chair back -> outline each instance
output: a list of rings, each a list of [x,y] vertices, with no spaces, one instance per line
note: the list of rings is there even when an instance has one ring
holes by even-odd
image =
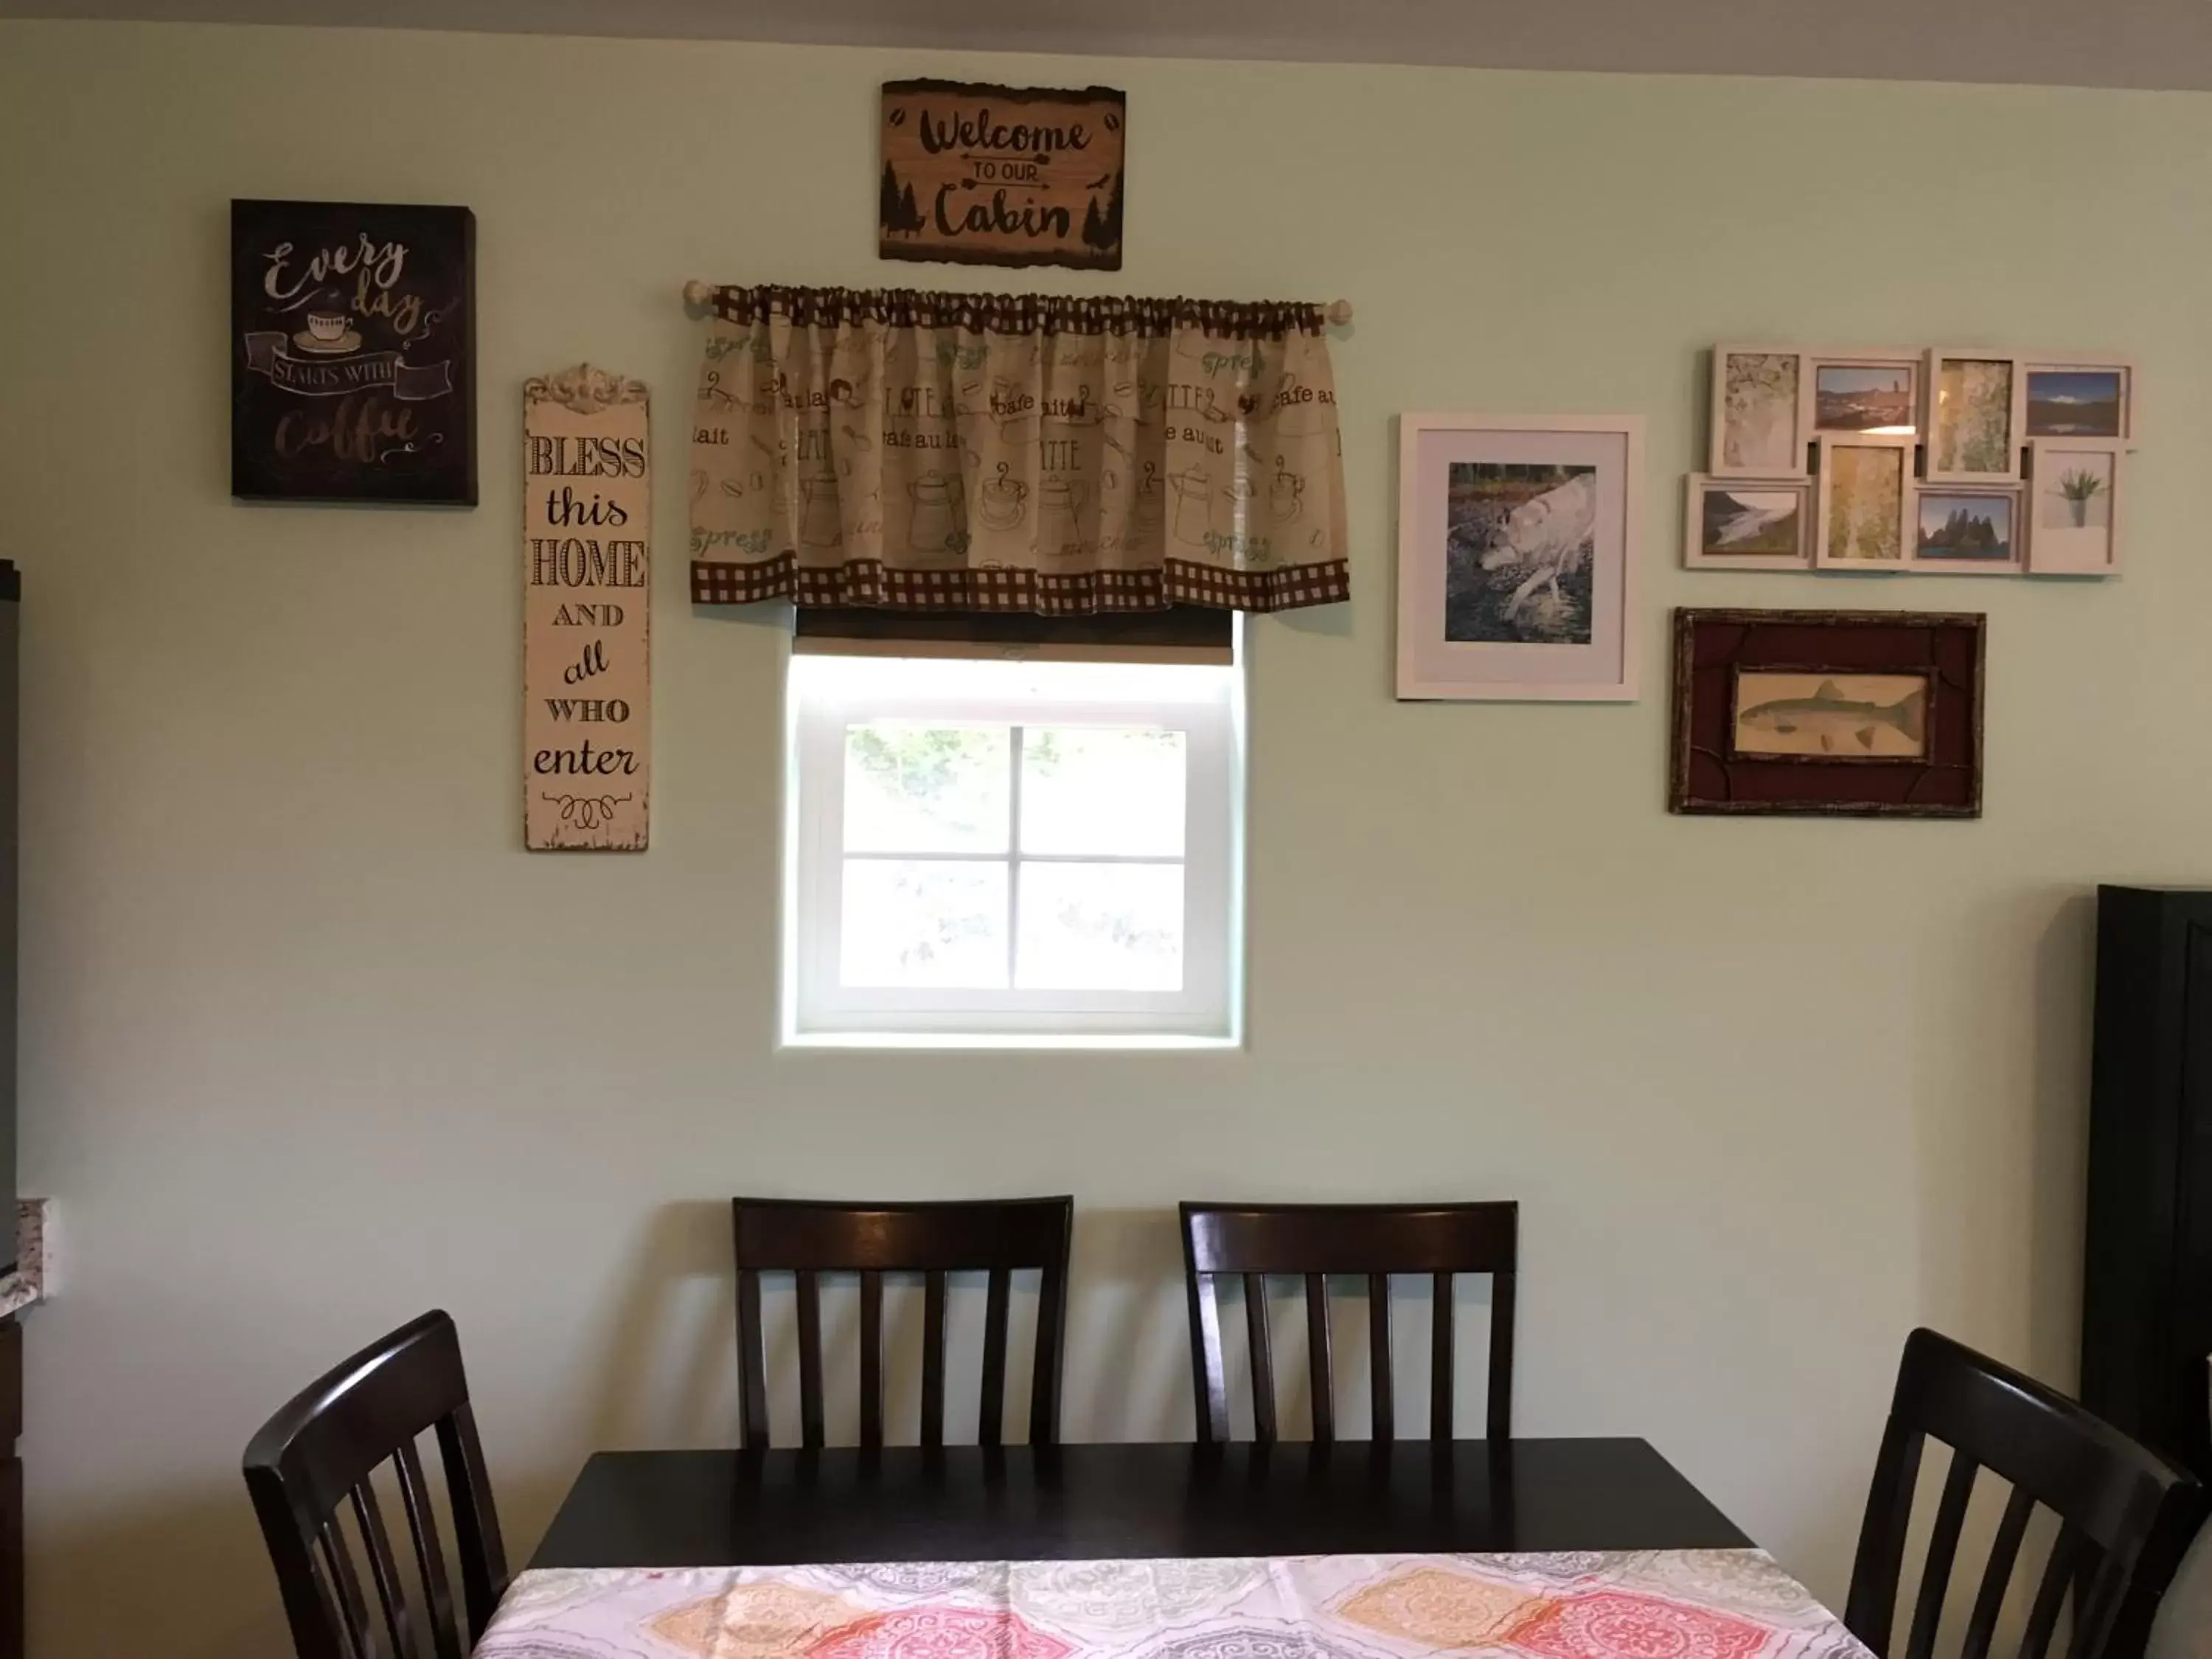
[[[1231,1434],[1227,1376],[1216,1290],[1221,1276],[1241,1277],[1250,1352],[1255,1439],[1272,1443],[1278,1432],[1266,1281],[1268,1275],[1297,1275],[1304,1279],[1314,1439],[1335,1439],[1328,1277],[1364,1276],[1368,1285],[1373,1438],[1395,1437],[1389,1279],[1392,1274],[1426,1275],[1433,1284],[1430,1438],[1452,1438],[1455,1365],[1453,1280],[1459,1273],[1486,1273],[1492,1279],[1486,1434],[1493,1441],[1509,1438],[1517,1251],[1517,1204],[1510,1200],[1435,1205],[1182,1204],[1199,1439],[1206,1443],[1227,1442]]]
[[[1975,1480],[1984,1468],[2012,1486],[1969,1617],[1960,1659],[1986,1659],[2030,1522],[2039,1505],[2055,1513],[2060,1528],[2038,1584],[2018,1654],[2021,1659],[2046,1659],[2063,1601],[2071,1592],[2075,1603],[2069,1651],[2075,1659],[2100,1659],[2136,1567],[2171,1492],[2191,1483],[2186,1474],[2076,1402],[1937,1333],[1923,1328],[1908,1337],[1870,1490],[1846,1606],[1845,1624],[1881,1659],[1889,1659],[1900,1574],[1923,1446],[1931,1437],[1951,1448],[1903,1659],[1931,1659]]]
[[[468,1395],[456,1329],[447,1313],[433,1310],[356,1354],[298,1395],[255,1433],[244,1455],[244,1475],[270,1551],[298,1659],[464,1659],[482,1634],[509,1581],[503,1547]],[[442,1463],[461,1578],[462,1602],[456,1606],[432,1498],[416,1441],[433,1431]],[[392,1466],[411,1550],[411,1582],[404,1580],[372,1480],[386,1462]]]
[[[810,1449],[825,1444],[820,1283],[823,1273],[858,1273],[860,1304],[860,1439],[864,1448],[884,1444],[884,1288],[885,1273],[921,1273],[925,1285],[920,1437],[925,1447],[945,1442],[947,1275],[956,1272],[985,1272],[988,1287],[978,1437],[986,1447],[1002,1444],[1012,1273],[1036,1269],[1041,1276],[1028,1438],[1039,1444],[1057,1443],[1073,1212],[1072,1196],[1023,1200],[877,1204],[739,1198],[732,1201],[737,1274],[741,1448],[766,1447],[769,1439],[761,1282],[764,1272],[793,1274],[798,1329],[802,1441]]]

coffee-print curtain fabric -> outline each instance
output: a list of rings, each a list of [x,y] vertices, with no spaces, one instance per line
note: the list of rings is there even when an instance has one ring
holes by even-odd
[[[811,605],[1073,615],[1200,605],[1263,611],[1339,602],[1349,598],[1340,436],[1322,315],[1316,305],[773,288],[724,288],[714,291],[695,422],[691,485],[693,599],[702,605],[740,605],[786,596]]]

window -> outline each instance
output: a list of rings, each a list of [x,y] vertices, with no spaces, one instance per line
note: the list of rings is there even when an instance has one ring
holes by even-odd
[[[1235,1038],[1234,950],[1241,758],[1236,728],[1237,670],[1217,665],[935,659],[799,654],[791,666],[793,750],[789,902],[787,907],[787,1036],[791,1041],[858,1041],[902,1035],[1227,1041]]]

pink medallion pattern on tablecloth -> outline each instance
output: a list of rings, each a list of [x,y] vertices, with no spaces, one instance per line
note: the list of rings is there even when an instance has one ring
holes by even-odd
[[[1643,1552],[1539,1555],[1396,1555],[1076,1562],[942,1563],[522,1572],[478,1647],[475,1659],[1872,1659],[1835,1618],[1760,1551]]]

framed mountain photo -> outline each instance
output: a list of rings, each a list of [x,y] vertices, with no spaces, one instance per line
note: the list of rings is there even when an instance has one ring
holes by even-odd
[[[231,216],[232,492],[240,499],[281,501],[476,505],[473,213],[463,207],[234,199]]]

